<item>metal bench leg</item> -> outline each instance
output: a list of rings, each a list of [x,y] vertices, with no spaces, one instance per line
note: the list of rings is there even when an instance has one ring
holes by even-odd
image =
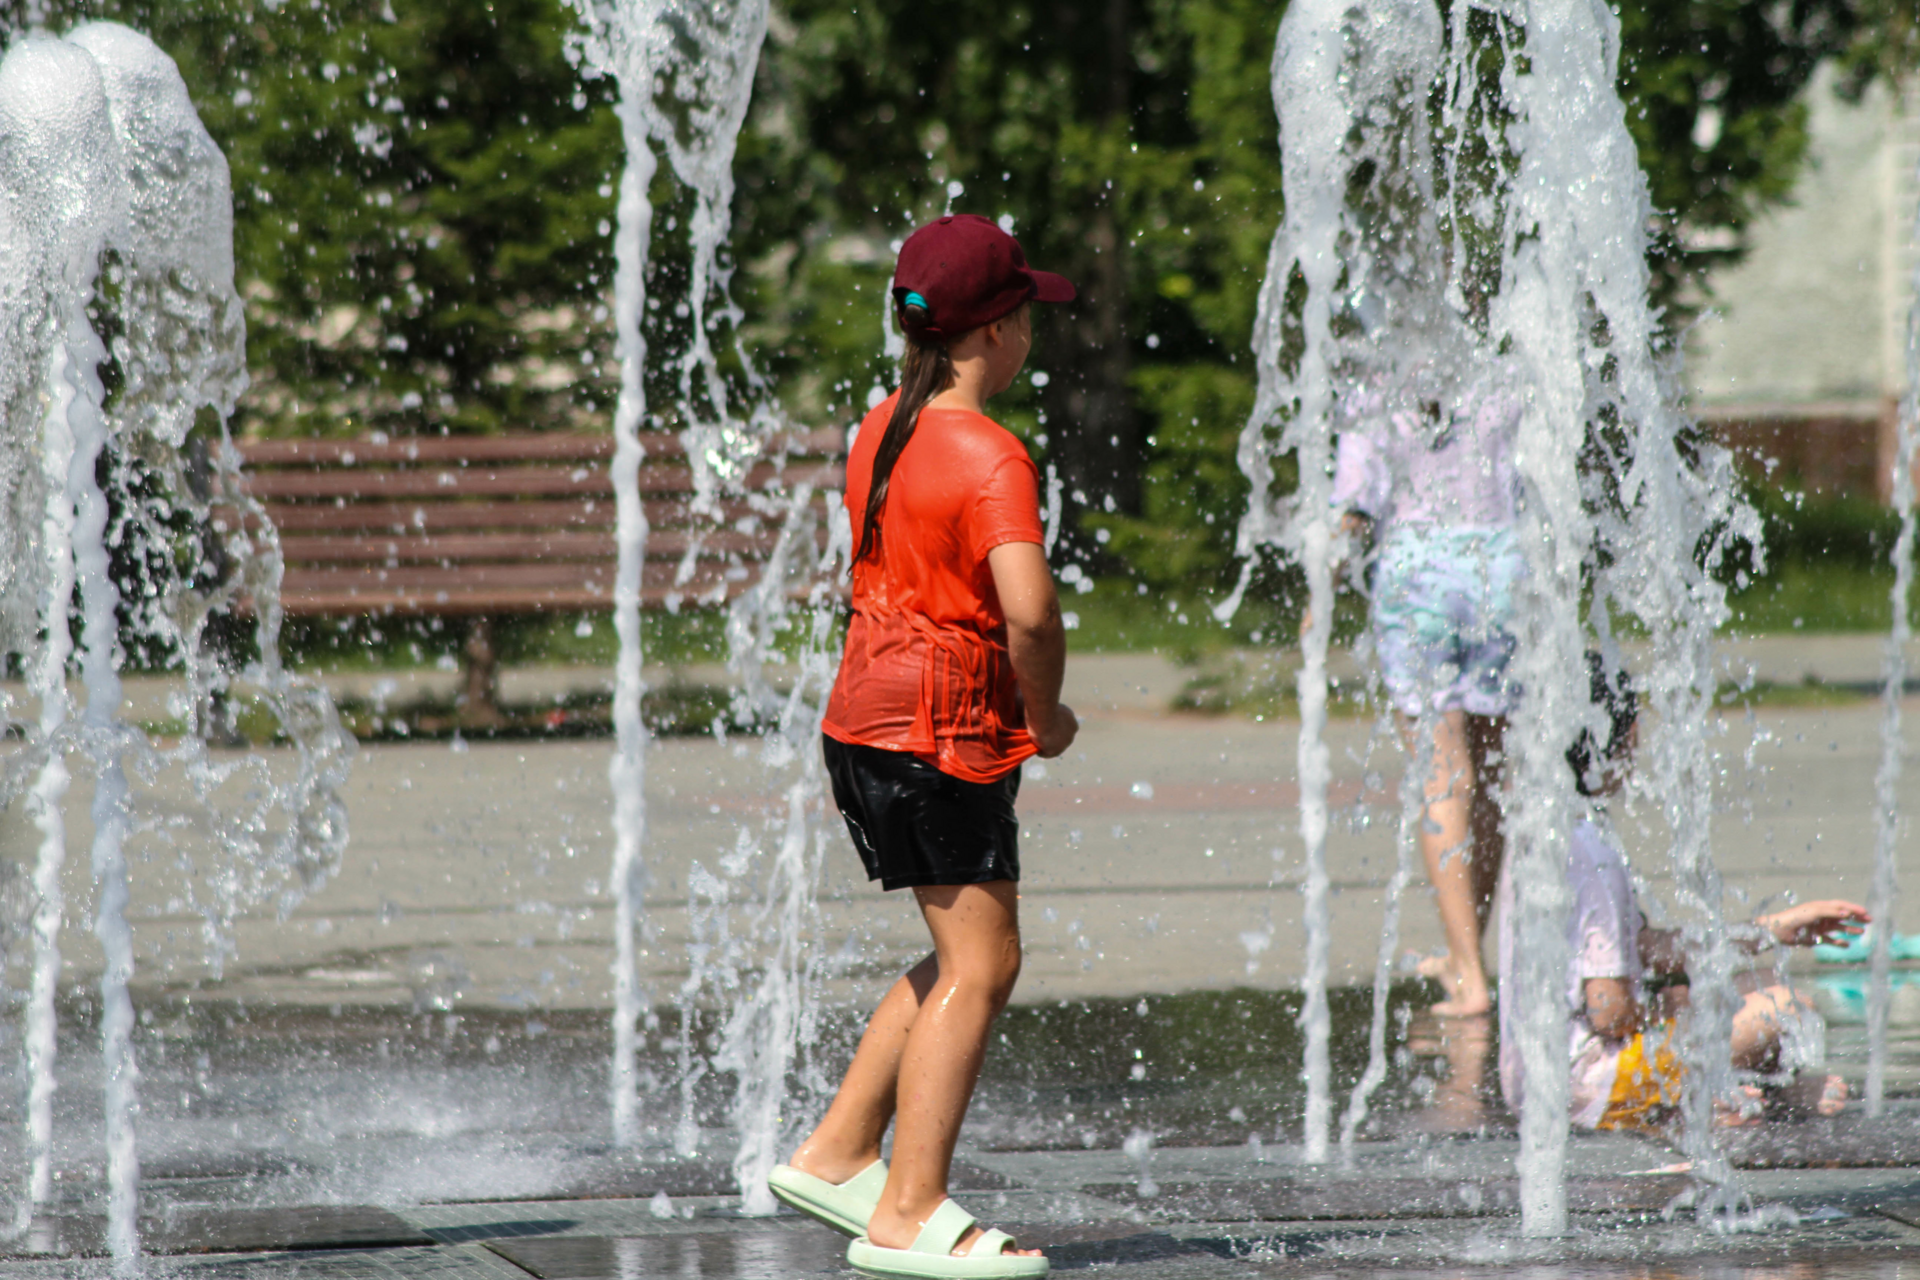
[[[464,728],[484,729],[498,727],[504,720],[498,704],[498,657],[494,639],[494,619],[486,614],[472,618],[462,648],[464,687],[457,701],[457,721]]]

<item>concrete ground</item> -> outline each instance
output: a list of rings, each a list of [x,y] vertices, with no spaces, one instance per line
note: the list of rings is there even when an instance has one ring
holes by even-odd
[[[216,980],[193,903],[208,900],[220,868],[195,838],[197,818],[178,776],[164,769],[140,788],[151,829],[135,839],[133,909],[144,987],[211,987],[230,998],[307,1003],[458,1002],[467,1006],[596,1007],[610,1001],[609,743],[578,739],[551,743],[388,742],[359,749],[346,792],[352,841],[340,870],[281,919],[270,903],[245,910],[234,924],[235,955]],[[1301,973],[1296,722],[1174,714],[1165,709],[1192,673],[1150,655],[1075,659],[1067,695],[1083,716],[1082,737],[1063,759],[1029,764],[1023,784],[1023,921],[1030,953],[1018,1000],[1293,984]],[[1756,910],[1792,891],[1866,898],[1870,873],[1881,712],[1876,702],[1723,715],[1712,726],[1719,762],[1714,847],[1735,911]],[[740,909],[740,886],[756,883],[785,811],[775,786],[792,773],[765,770],[744,740],[660,739],[648,748],[645,981],[666,994],[687,977],[690,890],[732,876],[736,931],[758,928]],[[1400,746],[1374,722],[1340,719],[1329,730],[1338,812],[1328,854],[1334,889],[1333,981],[1371,981],[1385,884],[1394,864]],[[880,979],[904,966],[926,943],[909,900],[868,888],[836,822],[826,822],[819,943],[834,950],[842,977]],[[1877,639],[1825,637],[1796,650],[1771,639],[1736,657],[1784,684],[1810,672],[1842,682],[1868,678],[1879,662]],[[90,906],[86,779],[69,798],[67,963],[76,982],[95,972],[98,951],[84,926]],[[1658,893],[1671,888],[1653,814],[1622,815],[1638,868]],[[1400,952],[1426,953],[1441,946],[1429,893],[1418,876],[1403,916]],[[0,817],[0,859],[27,868],[41,839],[16,805]],[[522,674],[530,687],[599,678],[588,671]],[[763,852],[730,859],[745,831]],[[158,702],[165,691],[136,686],[132,698]],[[1908,741],[1920,730],[1910,701]],[[1911,866],[1911,824],[1901,846]],[[263,753],[281,769],[287,753]]]
[[[1047,1251],[1056,1271],[1092,1270],[1124,1280],[1204,1280],[1271,1275],[1459,1273],[1462,1266],[1521,1280],[1592,1280],[1653,1274],[1770,1280],[1787,1264],[1794,1277],[1897,1277],[1920,1244],[1919,1182],[1911,1170],[1797,1170],[1753,1175],[1754,1191],[1767,1207],[1732,1234],[1662,1210],[1686,1182],[1661,1168],[1673,1153],[1632,1137],[1588,1136],[1573,1142],[1567,1234],[1543,1240],[1523,1237],[1515,1214],[1511,1140],[1365,1142],[1348,1162],[1306,1168],[1293,1148],[1191,1148],[1154,1152],[1145,1163],[1117,1151],[972,1153],[956,1197],[973,1212]],[[523,1280],[529,1275],[557,1280],[771,1280],[775,1277],[846,1275],[844,1238],[784,1211],[772,1218],[745,1217],[732,1197],[676,1193],[667,1173],[653,1196],[321,1207],[265,1212],[156,1205],[145,1232],[149,1273],[183,1277]],[[0,1253],[0,1273],[23,1280],[105,1276],[105,1260],[45,1257],[54,1248],[98,1253],[98,1219],[44,1219]]]
[[[1050,1250],[1058,1268],[1162,1279],[1481,1266],[1543,1280],[1665,1269],[1763,1280],[1790,1259],[1797,1274],[1895,1275],[1920,1236],[1920,1178],[1911,1167],[1822,1168],[1823,1152],[1745,1174],[1769,1230],[1730,1238],[1660,1211],[1682,1187],[1671,1148],[1635,1137],[1582,1138],[1574,1143],[1571,1234],[1542,1242],[1518,1234],[1511,1137],[1415,1127],[1358,1148],[1353,1163],[1312,1168],[1282,1145],[1120,1150],[964,1150],[963,1203]],[[341,869],[282,918],[268,905],[240,913],[233,957],[215,978],[192,901],[216,881],[180,780],[167,766],[137,783],[148,825],[134,840],[134,909],[142,991],[259,1004],[535,1009],[604,1007],[610,996],[607,742],[407,744],[361,748],[346,795],[354,837]],[[1027,966],[1018,999],[1029,1002],[1296,983],[1301,969],[1295,722],[1173,714],[1166,708],[1192,674],[1151,656],[1076,660],[1068,692],[1086,727],[1068,756],[1028,770],[1021,797]],[[170,1177],[156,1164],[146,1190],[150,1246],[198,1251],[153,1264],[157,1274],[268,1277],[752,1277],[842,1273],[840,1240],[791,1216],[752,1219],[704,1173],[633,1170],[583,1194],[482,1202],[433,1194],[431,1164],[382,1204],[244,1211],[256,1173],[187,1167]],[[1754,910],[1794,889],[1864,898],[1871,864],[1880,709],[1870,702],[1719,717],[1715,851],[1736,910]],[[686,979],[694,935],[726,952],[715,909],[722,883],[757,884],[782,814],[769,782],[792,774],[763,766],[746,742],[656,741],[648,753],[646,984],[663,1001]],[[1370,979],[1392,850],[1399,746],[1371,723],[1342,720],[1330,730],[1339,816],[1331,841],[1335,982]],[[819,945],[837,957],[837,993],[881,982],[925,945],[908,904],[867,888],[841,833],[826,823]],[[1872,638],[1758,646],[1730,657],[1771,683],[1871,683],[1879,658]],[[0,1274],[28,1278],[102,1275],[97,1218],[41,1221],[0,1260]],[[75,986],[95,977],[83,778],[70,800],[67,962]],[[1655,894],[1671,890],[1653,823],[1622,816]],[[1423,888],[1405,910],[1402,951],[1435,950],[1439,932]],[[27,866],[39,841],[16,807],[0,817],[0,859]],[[575,671],[519,673],[531,697],[602,678]],[[217,1127],[236,1100],[183,1098],[177,1108]],[[751,944],[765,924],[736,900],[724,924]],[[554,1167],[607,1170],[622,1158],[600,1145]],[[1920,986],[1896,991],[1898,1020],[1920,1023]],[[164,708],[165,688],[138,686],[132,700]],[[70,1202],[83,1215],[98,1203],[97,1187]],[[1920,1112],[1898,1121],[1920,1141]],[[1907,703],[1910,744],[1920,711]]]

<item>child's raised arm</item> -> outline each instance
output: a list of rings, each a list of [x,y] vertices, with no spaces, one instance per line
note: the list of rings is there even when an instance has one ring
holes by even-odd
[[[1858,936],[1871,921],[1869,913],[1860,905],[1842,900],[1823,900],[1796,905],[1784,910],[1756,918],[1754,924],[1767,932],[1783,946],[1808,946],[1826,943],[1844,943]]]

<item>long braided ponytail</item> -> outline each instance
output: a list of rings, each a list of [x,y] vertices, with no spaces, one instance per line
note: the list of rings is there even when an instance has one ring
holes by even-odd
[[[895,313],[906,339],[899,393],[887,427],[875,454],[859,543],[852,562],[855,566],[879,551],[880,524],[887,499],[891,473],[914,432],[920,412],[930,400],[951,386],[955,377],[946,337],[926,333],[932,323],[929,310],[918,302],[918,295],[908,294]]]

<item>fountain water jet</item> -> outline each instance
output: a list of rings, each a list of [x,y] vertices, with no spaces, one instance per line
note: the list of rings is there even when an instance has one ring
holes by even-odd
[[[1891,996],[1891,948],[1897,899],[1897,842],[1900,826],[1898,791],[1904,752],[1901,705],[1907,678],[1905,647],[1911,637],[1910,607],[1916,528],[1914,469],[1920,451],[1920,267],[1915,268],[1914,301],[1908,317],[1907,394],[1900,407],[1892,476],[1892,501],[1902,523],[1891,555],[1895,573],[1891,593],[1892,621],[1883,661],[1884,682],[1881,756],[1876,775],[1877,815],[1874,870],[1869,910],[1875,922],[1868,1005],[1869,1057],[1865,1103],[1870,1116],[1883,1112],[1887,1049],[1886,1038]],[[1913,237],[1920,244],[1920,213],[1917,209]]]
[[[337,799],[347,742],[323,693],[294,680],[278,665],[277,547],[257,508],[239,488],[225,424],[245,383],[243,319],[232,285],[231,206],[225,160],[201,126],[173,63],[144,37],[116,24],[91,23],[61,40],[33,34],[16,41],[0,64],[0,224],[8,284],[0,303],[10,344],[0,364],[5,449],[0,488],[12,538],[0,562],[0,642],[29,657],[31,690],[41,703],[34,734],[10,768],[5,795],[36,770],[28,807],[42,835],[35,875],[34,968],[26,1013],[29,1166],[18,1226],[50,1198],[52,1125],[67,754],[78,748],[91,763],[95,931],[106,959],[100,987],[110,1250],[120,1271],[138,1258],[137,1066],[133,1055],[127,841],[142,828],[127,769],[179,765],[192,783],[218,856],[210,900],[200,900],[211,963],[218,972],[237,910],[272,890],[284,911],[331,872],[345,847],[345,814]],[[265,760],[210,761],[203,744],[210,701],[232,678],[203,644],[207,615],[239,604],[253,609],[263,657],[245,676],[297,750],[298,775],[289,786],[272,786]],[[157,749],[119,717],[124,631],[157,641],[186,667],[188,731],[173,748]],[[122,592],[108,544],[189,551],[190,565],[143,566],[132,593]],[[182,453],[203,414],[217,421],[212,473],[194,484]],[[76,724],[65,682],[74,642],[65,619],[77,591],[83,621],[78,651],[87,704]],[[243,769],[269,783],[228,810],[214,803],[214,792]],[[96,300],[116,309],[126,329],[109,354],[88,316]],[[136,468],[152,479],[155,496],[137,496],[127,477]],[[112,359],[122,376],[111,398],[98,372]],[[101,262],[114,261],[103,298]]]
[[[731,601],[727,627],[730,666],[736,676],[735,719],[765,729],[759,750],[769,792],[783,797],[781,811],[763,833],[745,825],[714,873],[696,863],[689,886],[695,935],[690,975],[679,993],[681,1115],[675,1145],[691,1155],[702,1141],[695,1088],[710,1069],[734,1073],[732,1119],[739,1136],[734,1166],[749,1213],[773,1212],[765,1181],[786,1132],[790,1079],[803,1047],[815,1040],[815,961],[803,945],[816,925],[815,899],[826,838],[823,776],[816,743],[835,663],[833,569],[848,550],[835,496],[805,477],[767,490],[748,486],[749,468],[767,460],[783,470],[790,430],[745,351],[736,342],[738,397],[709,336],[742,318],[726,292],[731,269],[722,256],[732,196],[731,164],[768,21],[766,0],[681,4],[650,0],[575,0],[589,28],[581,52],[586,73],[613,75],[621,86],[620,116],[630,158],[621,188],[615,304],[623,382],[616,422],[621,563],[616,616],[621,645],[615,762],[617,941],[613,1101],[616,1141],[637,1141],[637,1025],[645,1009],[632,964],[642,877],[644,727],[639,716],[638,586],[647,530],[633,479],[641,453],[648,347],[641,325],[657,145],[691,195],[686,334],[661,363],[677,374],[677,396],[654,425],[676,424],[692,464],[696,511],[719,520],[723,497],[742,502],[780,537],[757,582]],[[698,1003],[711,995],[732,1001],[716,1050],[702,1060],[694,1051],[692,1025]],[[697,537],[683,558],[679,580],[685,582],[698,554]],[[795,675],[784,693],[769,678],[778,665]],[[786,633],[799,632],[795,662],[784,650]]]
[[[1327,1159],[1331,1118],[1327,957],[1331,929],[1326,851],[1330,762],[1326,745],[1327,661],[1333,630],[1334,564],[1346,558],[1346,539],[1330,506],[1334,418],[1344,375],[1335,327],[1342,294],[1363,287],[1365,265],[1347,276],[1346,265],[1355,252],[1371,262],[1366,209],[1348,206],[1349,175],[1366,163],[1375,182],[1367,195],[1383,205],[1395,202],[1399,180],[1421,181],[1417,157],[1427,149],[1424,111],[1408,109],[1438,72],[1441,31],[1437,13],[1423,0],[1390,0],[1371,9],[1334,1],[1291,6],[1282,21],[1273,62],[1274,99],[1281,123],[1286,214],[1271,247],[1253,335],[1260,393],[1239,447],[1240,465],[1252,482],[1252,499],[1237,540],[1246,563],[1239,586],[1218,613],[1230,618],[1251,580],[1253,557],[1266,545],[1293,555],[1307,574],[1309,616],[1298,683],[1301,714],[1299,761],[1301,834],[1306,856],[1304,908],[1307,954],[1302,1021],[1306,1031],[1304,1155],[1310,1163]],[[1274,458],[1289,452],[1297,455],[1300,485],[1282,512],[1266,502],[1275,480]],[[1356,141],[1356,123],[1376,116],[1396,125]],[[1431,207],[1430,188],[1412,191],[1414,207]],[[1296,278],[1304,285],[1304,302],[1295,306]]]
[[[1757,540],[1757,520],[1737,499],[1726,452],[1684,438],[1646,290],[1646,186],[1613,84],[1619,49],[1618,20],[1590,0],[1495,0],[1451,6],[1445,23],[1425,0],[1318,0],[1289,7],[1275,47],[1274,95],[1281,122],[1286,213],[1271,252],[1254,335],[1261,388],[1239,452],[1255,496],[1239,535],[1247,571],[1221,613],[1235,609],[1263,546],[1290,554],[1306,573],[1310,614],[1300,679],[1302,831],[1307,853],[1307,1159],[1325,1158],[1328,1113],[1325,1008],[1326,661],[1335,562],[1346,557],[1329,504],[1331,448],[1342,412],[1465,364],[1497,371],[1525,401],[1513,452],[1522,490],[1517,539],[1527,555],[1510,673],[1526,694],[1511,722],[1505,820],[1521,957],[1518,1052],[1526,1066],[1520,1170],[1523,1231],[1538,1236],[1564,1231],[1567,1124],[1565,842],[1578,802],[1563,756],[1571,737],[1592,720],[1582,651],[1595,644],[1614,662],[1613,620],[1630,617],[1651,636],[1654,662],[1643,683],[1652,715],[1636,791],[1666,819],[1700,1007],[1689,1036],[1688,1148],[1705,1188],[1700,1212],[1735,1211],[1743,1201],[1711,1139],[1711,1106],[1729,1092],[1730,958],[1719,880],[1710,856],[1711,756],[1705,736],[1714,685],[1709,644],[1727,609],[1712,572],[1731,539]],[[1291,452],[1299,465],[1297,491],[1274,505],[1275,459]]]

